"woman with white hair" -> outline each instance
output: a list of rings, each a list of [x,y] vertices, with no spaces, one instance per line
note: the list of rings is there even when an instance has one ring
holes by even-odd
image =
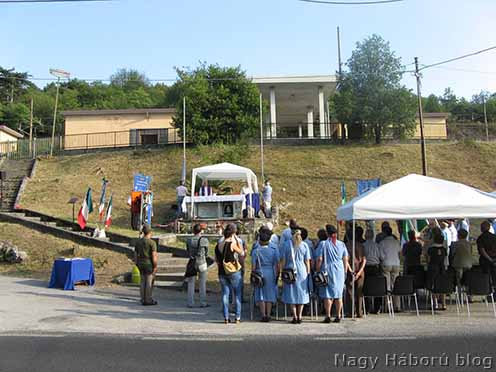
[[[282,249],[281,261],[283,286],[282,298],[284,303],[290,305],[293,317],[292,324],[300,324],[302,321],[302,314],[304,305],[309,303],[309,287],[311,254],[307,244],[304,243],[299,229],[294,229],[292,235],[292,239],[286,242]]]

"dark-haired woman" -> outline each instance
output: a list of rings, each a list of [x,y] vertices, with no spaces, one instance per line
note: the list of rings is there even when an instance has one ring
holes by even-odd
[[[215,253],[218,270],[219,280],[222,290],[222,300],[224,320],[226,324],[230,322],[229,315],[229,297],[232,289],[232,294],[235,299],[236,308],[235,313],[237,325],[240,321],[241,317],[241,299],[243,282],[241,272],[241,267],[239,263],[240,257],[244,255],[244,250],[238,239],[235,238],[236,228],[235,224],[228,224],[224,231],[224,239],[219,242],[215,249]],[[236,266],[238,270],[231,272],[226,272],[225,265]]]
[[[272,232],[266,228],[261,227],[259,234],[259,240],[255,245],[252,251],[252,270],[261,274],[263,278],[264,283],[263,287],[255,287],[255,301],[259,307],[262,316],[261,321],[264,322],[269,322],[272,306],[277,300],[277,295],[278,291],[277,284],[277,279],[279,275],[279,252],[276,246],[270,245],[270,240]]]
[[[427,274],[429,285],[431,289],[434,285],[436,278],[441,275],[445,273],[445,260],[447,256],[447,251],[446,244],[442,230],[436,227],[432,231],[433,240],[433,244],[429,247],[427,252],[429,259]],[[434,305],[436,310],[446,310],[445,295],[439,295],[434,298]],[[442,302],[440,307],[439,302]]]

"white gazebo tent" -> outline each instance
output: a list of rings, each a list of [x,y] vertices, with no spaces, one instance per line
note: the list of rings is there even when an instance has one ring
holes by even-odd
[[[191,214],[193,215],[194,196],[194,192],[196,184],[196,178],[198,177],[203,180],[225,180],[246,181],[249,188],[258,194],[258,184],[257,177],[251,169],[225,162],[217,164],[193,169],[192,174],[191,208]]]
[[[490,194],[463,184],[414,174],[410,174],[380,187],[353,199],[339,208],[337,214],[337,221],[353,221],[353,242],[355,242],[355,225],[357,220],[374,220],[378,219],[387,220],[399,220],[437,218],[496,218],[496,197]],[[353,247],[353,267],[354,263],[355,247]]]

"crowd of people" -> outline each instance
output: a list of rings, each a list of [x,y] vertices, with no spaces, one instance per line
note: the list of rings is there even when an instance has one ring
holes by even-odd
[[[316,232],[317,240],[310,239],[308,231],[292,219],[279,236],[274,233],[272,224],[268,223],[259,229],[250,252],[245,241],[239,237],[237,224],[225,225],[222,238],[215,245],[215,260],[222,294],[221,298],[224,323],[240,323],[244,298],[244,283],[246,262],[251,257],[251,268],[250,279],[253,289],[254,300],[260,311],[262,322],[270,322],[273,306],[280,298],[291,310],[293,324],[301,324],[305,307],[315,295],[323,305],[325,323],[339,323],[344,315],[362,317],[364,313],[363,304],[363,292],[368,276],[385,276],[388,291],[392,292],[395,281],[400,274],[411,275],[420,267],[427,272],[427,289],[431,288],[436,278],[451,269],[455,274],[457,283],[461,283],[464,273],[472,268],[473,260],[468,221],[462,220],[430,221],[429,226],[420,234],[414,230],[408,232],[408,239],[402,243],[386,220],[382,223],[380,232],[376,234],[371,224],[356,226],[354,232],[351,224],[346,226],[343,240],[338,240],[338,230],[330,224]],[[194,307],[195,283],[198,274],[200,285],[200,306],[207,307],[206,290],[209,240],[202,236],[202,227],[197,223],[193,228],[194,236],[187,241],[187,250],[190,257],[192,274],[186,278],[188,286],[188,307]],[[145,237],[139,241],[136,247],[136,262],[142,273],[142,305],[151,305],[157,303],[151,297],[152,276],[156,271],[156,248],[150,238],[151,229],[144,227]],[[496,284],[496,237],[488,220],[481,223],[481,233],[477,240],[481,269],[491,274],[492,282]],[[369,313],[381,312],[381,299],[366,303]],[[445,296],[437,296],[434,302],[435,310],[446,310]],[[395,313],[401,311],[400,300],[393,295],[393,305]],[[230,318],[230,305],[234,304],[234,319]]]

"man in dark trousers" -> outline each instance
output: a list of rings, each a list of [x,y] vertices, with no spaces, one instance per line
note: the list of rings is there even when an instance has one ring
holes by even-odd
[[[152,235],[152,231],[150,225],[144,225],[142,231],[143,237],[138,240],[135,245],[135,262],[140,271],[141,283],[140,290],[141,302],[143,306],[157,305],[157,301],[152,298],[152,294],[155,276],[158,265],[158,259],[157,246],[156,242],[151,239]]]
[[[481,234],[477,240],[477,246],[480,256],[479,263],[483,270],[491,275],[491,278],[493,286],[496,285],[496,235],[492,234],[490,231],[491,224],[487,221],[481,222]]]

